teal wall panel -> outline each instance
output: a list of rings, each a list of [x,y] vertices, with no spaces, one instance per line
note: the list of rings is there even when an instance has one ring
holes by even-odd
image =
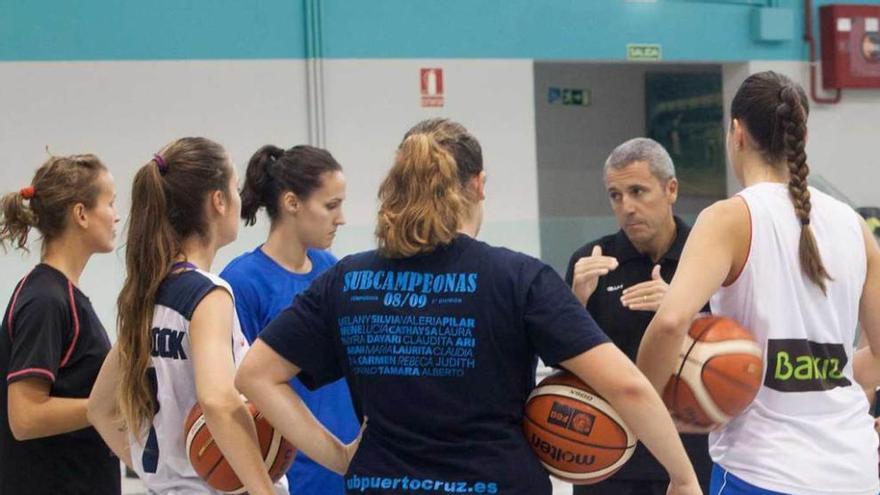
[[[750,40],[750,14],[752,6],[737,4],[702,3],[662,0],[655,3],[633,3],[620,1],[558,0],[554,1],[510,0],[495,2],[475,2],[468,0],[448,0],[441,2],[416,2],[409,0],[384,0],[379,9],[376,2],[351,2],[344,0],[326,0],[326,18],[337,20],[325,26],[327,56],[350,58],[380,56],[408,58],[421,57],[454,58],[507,58],[625,60],[627,43],[659,43],[665,60],[714,60],[789,59],[800,57],[800,43],[765,45],[755,43]],[[474,8],[475,4],[494,3],[497,8]]]
[[[802,40],[802,0],[671,0],[643,1],[607,0],[154,0],[149,2],[132,0],[0,0],[0,60],[97,60],[305,58],[305,3],[320,4],[323,54],[328,58],[529,58],[543,60],[625,60],[627,43],[661,44],[664,61],[688,61],[798,60],[807,56]],[[772,43],[753,42],[750,27],[751,12],[760,5],[771,3],[794,11],[795,40]],[[845,3],[876,3],[880,0],[849,0]],[[817,5],[845,2],[820,0]]]
[[[305,57],[304,28],[304,8],[300,0],[0,0],[0,60],[100,60],[301,58]]]

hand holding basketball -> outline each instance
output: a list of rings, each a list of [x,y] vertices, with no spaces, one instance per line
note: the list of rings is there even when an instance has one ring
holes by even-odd
[[[618,264],[616,258],[602,255],[602,249],[600,245],[594,246],[590,256],[581,258],[574,266],[573,275],[572,289],[575,295],[581,303],[585,305],[597,287],[599,277],[606,275],[611,271],[617,268]]]
[[[674,413],[670,413],[677,431],[681,434],[706,434],[717,429],[718,425],[702,426],[680,420]]]
[[[621,302],[627,308],[634,311],[647,311],[656,312],[659,308],[665,295],[668,290],[669,286],[662,278],[660,274],[660,265],[655,265],[652,271],[651,280],[637,284],[623,290]]]

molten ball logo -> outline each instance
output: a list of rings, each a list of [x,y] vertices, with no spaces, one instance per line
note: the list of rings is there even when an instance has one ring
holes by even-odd
[[[533,432],[530,440],[535,448],[546,455],[545,459],[547,458],[558,461],[580,465],[592,465],[595,461],[595,455],[575,453],[553,445],[538,436]]]

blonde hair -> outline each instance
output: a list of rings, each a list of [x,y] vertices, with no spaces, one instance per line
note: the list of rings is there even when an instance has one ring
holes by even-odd
[[[441,143],[449,139],[441,129],[429,132],[410,132],[399,147],[394,164],[380,187],[378,195],[380,202],[376,232],[380,254],[393,258],[408,257],[433,251],[439,246],[451,243],[457,234],[468,205],[463,195],[456,162],[453,156]]]

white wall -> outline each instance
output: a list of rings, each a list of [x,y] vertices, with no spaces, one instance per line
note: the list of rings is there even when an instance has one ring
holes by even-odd
[[[819,104],[812,101],[808,123],[807,155],[812,174],[820,174],[850,199],[857,206],[871,206],[880,205],[880,154],[877,147],[880,112],[880,89],[867,90],[844,90],[842,101],[835,105]],[[803,86],[809,95],[809,64],[802,62],[755,61],[748,63],[725,66],[724,73],[725,101],[726,113],[738,86],[749,74],[767,70],[772,70],[785,74]],[[728,183],[734,192],[739,189],[737,181],[733,180]],[[817,80],[821,86],[821,68]]]
[[[184,135],[205,135],[227,146],[242,174],[249,155],[265,142],[284,146],[307,142],[305,63],[301,60],[235,61],[79,62],[1,63],[0,176],[4,191],[13,191],[28,184],[36,167],[46,158],[46,145],[55,155],[93,151],[105,161],[117,179],[120,212],[127,215],[130,182],[135,170],[166,142]],[[531,60],[376,60],[326,60],[324,67],[327,146],[345,168],[349,183],[346,211],[350,223],[341,231],[333,251],[339,256],[372,247],[376,188],[390,165],[395,147],[407,127],[422,119],[441,114],[461,121],[482,141],[489,178],[483,239],[536,255],[540,253],[535,97],[545,98],[545,88],[536,88]],[[823,175],[859,205],[879,204],[875,184],[880,184],[875,121],[880,109],[880,92],[850,90],[838,106],[813,105],[807,150],[813,171]],[[113,332],[114,302],[123,277],[122,253],[95,256],[81,281],[106,326]],[[742,79],[750,73],[771,68],[785,73],[806,85],[808,64],[796,62],[752,62],[723,66],[725,109]],[[29,257],[12,250],[0,256],[0,302],[6,303],[16,281],[40,258],[36,244]],[[441,67],[445,69],[446,106],[440,109],[420,107],[418,76],[421,67]],[[214,268],[220,269],[230,258],[260,243],[266,233],[265,221],[242,231],[237,242],[221,251]],[[737,189],[736,181],[730,180],[731,193]]]
[[[301,60],[235,61],[91,62],[0,63],[0,108],[4,109],[0,123],[0,181],[3,191],[14,191],[30,183],[34,171],[46,158],[46,146],[55,154],[95,152],[115,175],[123,223],[129,210],[130,183],[135,171],[169,140],[186,135],[203,135],[226,145],[242,176],[249,156],[262,144],[293,145],[307,141],[305,62]],[[532,61],[522,60],[325,60],[327,147],[343,165],[348,179],[347,226],[341,230],[333,252],[342,255],[372,247],[377,186],[392,162],[394,150],[406,129],[421,119],[437,115],[449,116],[465,124],[482,141],[489,180],[483,240],[539,255],[539,245],[535,159]],[[123,253],[94,256],[80,282],[112,336],[114,332],[114,304],[124,276]],[[5,305],[17,280],[39,259],[39,245],[35,243],[29,257],[12,250],[0,256],[0,303]],[[419,74],[420,67],[444,67],[446,82],[446,106],[440,110],[420,107]],[[241,230],[238,241],[220,251],[214,269],[220,270],[232,257],[259,244],[267,234],[265,220],[256,226]]]
[[[3,116],[0,120],[0,148],[3,158],[0,174],[4,190],[12,191],[30,183],[34,171],[46,158],[46,145],[53,154],[94,152],[104,161],[115,177],[118,193],[118,207],[124,222],[128,212],[131,180],[137,168],[148,161],[153,153],[174,138],[189,135],[204,135],[225,145],[242,173],[249,155],[265,142],[289,143],[300,142],[306,138],[304,61],[191,61],[167,62],[0,63],[0,80],[3,84],[0,100]],[[85,272],[81,284],[109,332],[114,335],[115,299],[124,276],[123,256],[121,252],[94,256]],[[23,257],[13,250],[0,257],[0,267],[4,276],[0,284],[0,299],[5,306],[15,282],[39,259],[39,246],[35,244],[31,255]],[[223,250],[215,266],[220,267],[234,254],[258,242],[264,234],[261,229],[243,229],[236,245]],[[122,244],[125,235],[120,235],[116,242]]]
[[[437,116],[447,116],[464,124],[481,142],[488,179],[484,226],[479,238],[491,243],[504,245],[538,256],[540,251],[537,198],[532,64],[530,60],[409,60],[325,60],[325,82],[327,146],[345,168],[350,190],[347,212],[350,225],[341,232],[335,250],[345,252],[371,248],[378,186],[393,161],[394,152],[406,129],[420,120]],[[445,105],[441,108],[423,108],[420,103],[419,72],[422,67],[440,67],[444,69]]]

